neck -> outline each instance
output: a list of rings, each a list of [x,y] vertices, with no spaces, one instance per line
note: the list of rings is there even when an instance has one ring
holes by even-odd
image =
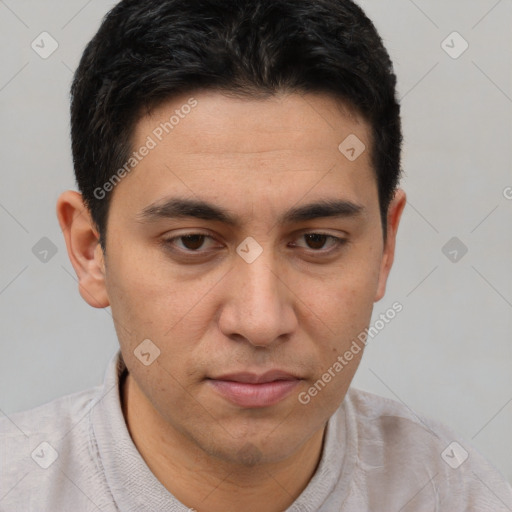
[[[281,512],[290,506],[304,490],[316,471],[321,457],[325,426],[315,433],[289,458],[275,463],[248,465],[233,464],[207,454],[189,438],[176,430],[158,414],[131,377],[127,375],[121,390],[123,411],[126,423],[134,444],[151,471],[167,490],[186,506],[197,511],[220,512],[243,510],[247,512]]]

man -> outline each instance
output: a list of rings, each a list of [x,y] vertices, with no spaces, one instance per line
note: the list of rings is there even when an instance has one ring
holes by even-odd
[[[103,386],[60,399],[2,421],[2,510],[201,511],[485,511],[512,510],[512,491],[501,475],[464,441],[438,423],[415,415],[401,404],[349,387],[361,359],[374,303],[384,296],[405,198],[399,184],[402,134],[392,64],[374,27],[358,6],[348,0],[123,0],[109,14],[83,54],[72,88],[72,149],[79,192],[67,191],[58,199],[57,212],[83,299],[94,308],[110,307],[121,348],[109,365]]]

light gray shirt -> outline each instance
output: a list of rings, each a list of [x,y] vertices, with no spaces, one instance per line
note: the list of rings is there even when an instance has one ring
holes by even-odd
[[[412,512],[460,511],[491,512],[512,512],[512,489],[501,474],[467,442],[439,423],[415,414],[402,404],[361,390],[350,388],[342,404],[328,421],[320,463],[308,485],[286,512]],[[36,408],[0,418],[0,510],[7,512],[99,512],[187,512],[189,508],[177,500],[154,476],[137,450],[131,438],[122,413],[119,382],[126,369],[119,350],[110,361],[103,385],[63,397]]]

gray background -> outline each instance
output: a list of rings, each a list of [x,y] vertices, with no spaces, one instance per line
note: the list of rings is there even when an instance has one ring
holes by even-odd
[[[512,482],[512,257],[512,199],[511,151],[512,87],[512,0],[365,0],[360,3],[379,30],[395,64],[403,112],[405,177],[402,184],[409,196],[399,233],[396,259],[385,298],[374,306],[374,320],[397,300],[403,304],[403,311],[370,342],[353,385],[401,401],[415,411],[440,420],[473,444]],[[0,307],[2,322],[0,369],[0,410],[5,414],[29,408],[63,395],[101,383],[107,362],[118,347],[110,310],[91,309],[80,297],[75,276],[55,214],[56,197],[67,188],[74,188],[69,135],[69,85],[83,49],[98,27],[102,17],[115,2],[99,0],[0,0],[1,67],[0,72],[1,150],[0,224],[2,243],[0,274]],[[455,60],[444,51],[441,44],[455,30],[470,44],[466,52]],[[30,45],[45,30],[60,44],[50,58],[42,59]],[[31,250],[45,236],[55,244],[57,253],[44,263]],[[460,239],[456,262],[450,260],[441,250],[452,237]],[[461,48],[459,39],[448,38],[453,53]],[[462,258],[461,243],[469,250]]]

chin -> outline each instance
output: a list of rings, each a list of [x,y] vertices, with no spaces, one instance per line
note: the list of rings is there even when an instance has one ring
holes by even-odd
[[[251,467],[259,465],[276,463],[287,458],[295,452],[306,439],[306,436],[299,436],[300,440],[295,433],[295,435],[276,429],[272,435],[245,435],[242,437],[232,437],[228,434],[221,440],[215,441],[210,438],[208,445],[202,444],[202,449],[210,455],[217,458],[230,465],[235,464],[242,466]]]

